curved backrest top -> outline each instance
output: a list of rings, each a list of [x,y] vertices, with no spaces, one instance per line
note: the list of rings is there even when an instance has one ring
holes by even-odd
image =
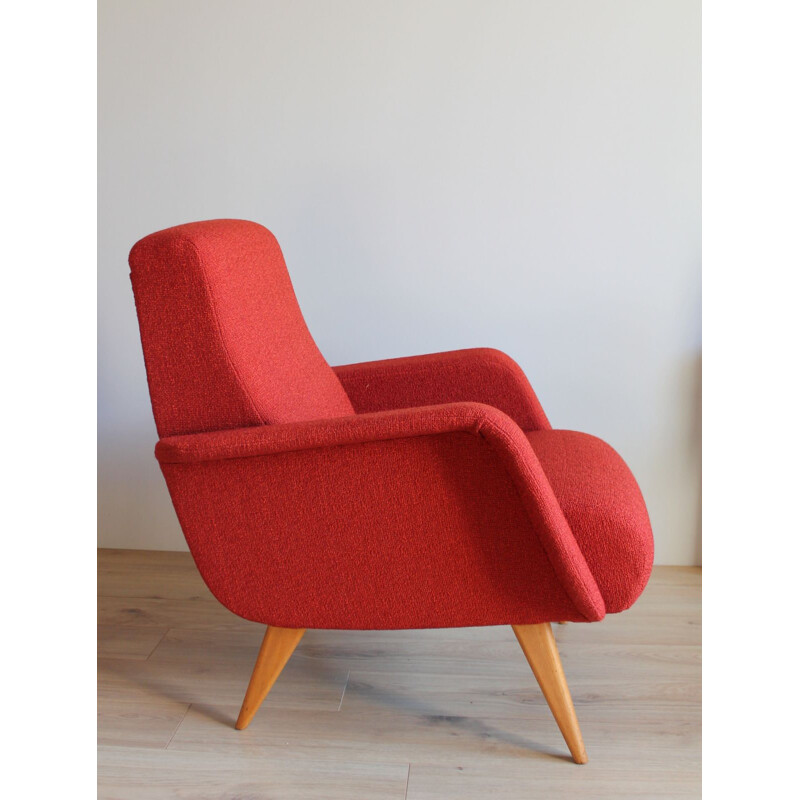
[[[216,220],[176,226],[145,237],[132,248],[129,259],[152,404],[159,436],[349,415],[355,412],[340,382],[314,343],[300,311],[279,245],[273,235],[261,225],[243,220]]]

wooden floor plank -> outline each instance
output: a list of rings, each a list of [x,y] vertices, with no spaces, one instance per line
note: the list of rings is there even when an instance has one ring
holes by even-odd
[[[257,800],[404,800],[408,776],[408,765],[369,763],[353,763],[282,758],[280,751],[265,752],[254,758],[232,757],[220,762],[210,759],[204,754],[170,752],[167,759],[152,750],[114,747],[100,749],[99,796],[102,800],[228,800],[235,798]]]
[[[255,662],[262,634],[256,629],[254,638],[248,634],[249,642],[232,644],[229,639],[206,632],[171,630],[144,663],[118,659],[100,659],[98,667],[98,693],[101,700],[134,699],[144,701],[165,697],[178,702],[225,705],[241,703]],[[338,709],[348,676],[348,669],[340,664],[296,657],[291,659],[264,704],[264,709],[274,706],[286,708],[332,710]]]
[[[214,598],[210,592],[202,593],[198,590],[196,595],[188,598],[180,598],[117,596],[98,596],[98,620],[100,624],[122,628],[135,627],[153,627],[207,630],[223,630],[246,631],[257,627],[263,634],[264,626],[245,620],[229,611]],[[126,583],[127,589],[132,591],[130,583]]]
[[[223,760],[244,755],[251,757],[277,749],[287,758],[395,763],[427,763],[441,766],[471,764],[502,771],[510,765],[535,763],[542,774],[551,774],[566,759],[571,763],[570,755],[546,704],[529,705],[526,716],[478,717],[445,715],[438,705],[422,700],[414,702],[383,703],[330,713],[275,708],[257,716],[245,732],[219,726],[217,714],[232,720],[238,708],[202,708],[193,705],[170,743],[169,750],[207,754]],[[699,742],[700,714],[695,708],[625,707],[590,705],[578,709],[590,762],[606,769],[629,768],[632,758],[651,771],[695,773],[699,768]]]
[[[147,702],[113,701],[101,702],[98,717],[98,743],[105,745],[116,745],[128,747],[150,747],[164,749],[169,743],[189,708],[189,704],[177,702],[164,698],[156,698]]]
[[[189,553],[180,552],[120,550],[100,549],[98,553],[98,596],[153,598],[170,598],[174,599],[211,596],[196,568]]]
[[[455,798],[490,798],[494,800],[528,800],[532,798],[591,798],[595,800],[641,800],[645,798],[700,798],[700,786],[692,774],[676,774],[666,775],[661,771],[652,772],[648,767],[633,763],[624,768],[613,770],[597,765],[595,760],[577,770],[565,762],[560,770],[545,774],[534,765],[522,765],[505,770],[489,769],[472,766],[437,766],[412,764],[410,769],[407,800],[451,800]]]
[[[166,628],[161,627],[139,628],[128,628],[110,625],[98,625],[98,656],[103,657],[145,660],[151,654],[167,632]]]
[[[675,648],[674,659],[663,659],[649,647],[629,645],[615,649],[592,645],[582,649],[577,645],[562,649],[562,657],[573,700],[578,710],[585,704],[626,704],[636,706],[698,706],[700,701],[700,678],[699,647]],[[527,665],[523,663],[518,670],[498,670],[496,674],[460,674],[455,682],[452,674],[394,670],[372,671],[352,668],[342,709],[363,708],[376,705],[429,702],[446,715],[489,717],[494,716],[527,716],[529,705],[544,705],[545,701]],[[622,672],[627,679],[621,682],[617,676]],[[519,658],[519,653],[510,653],[509,658]]]

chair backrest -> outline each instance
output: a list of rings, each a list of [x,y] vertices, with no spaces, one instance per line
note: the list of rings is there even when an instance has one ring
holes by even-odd
[[[186,224],[157,232],[139,241],[131,251],[129,261],[154,416],[160,436],[341,416],[355,413],[342,385],[314,343],[303,318],[276,238],[263,226],[242,220],[216,220]]]

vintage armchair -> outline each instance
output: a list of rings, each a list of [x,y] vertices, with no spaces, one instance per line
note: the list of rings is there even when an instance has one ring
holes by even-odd
[[[155,451],[191,553],[206,584],[223,605],[244,618],[268,625],[236,726],[246,728],[307,628],[366,630],[511,625],[576,762],[586,763],[585,749],[550,624],[554,621],[592,622],[629,607],[643,591],[652,568],[653,542],[647,511],[635,479],[617,453],[601,440],[582,433],[552,429],[524,373],[511,358],[494,349],[471,349],[330,368],[318,350],[301,315],[278,242],[263,226],[238,219],[183,224],[148,236],[132,247],[130,266],[154,416],[160,438]]]

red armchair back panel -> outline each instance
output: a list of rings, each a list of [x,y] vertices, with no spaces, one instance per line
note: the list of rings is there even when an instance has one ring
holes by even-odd
[[[130,255],[131,274],[156,425],[160,436],[351,415],[354,411],[342,385],[316,346],[301,314],[279,245],[273,235],[261,225],[241,220],[216,220],[179,226],[150,235],[136,244]]]

